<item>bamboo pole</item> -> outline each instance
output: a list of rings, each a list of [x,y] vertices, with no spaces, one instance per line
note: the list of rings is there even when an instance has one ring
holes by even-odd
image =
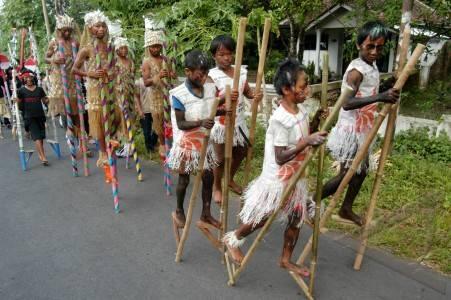
[[[360,243],[355,260],[354,265],[354,270],[360,270],[366,248],[368,243],[369,233],[378,195],[382,181],[386,160],[390,152],[394,135],[398,110],[400,101],[398,101],[395,106],[390,112],[385,133],[383,145],[376,174],[368,207],[363,228],[362,227],[361,234]],[[400,51],[398,68],[396,75],[400,75],[400,72],[404,66],[407,59],[407,55],[410,42],[410,26],[406,26],[402,34],[402,42]]]
[[[302,164],[296,172],[291,178],[284,190],[279,205],[273,213],[267,220],[265,224],[261,229],[259,233],[246,254],[240,266],[229,280],[228,285],[234,285],[238,277],[247,265],[250,259],[254,253],[258,245],[266,233],[279,212],[283,208],[284,208],[290,197],[298,181],[303,174],[309,163],[318,151],[319,147],[314,147],[306,156]],[[332,123],[335,119],[345,99],[346,99],[353,93],[352,89],[346,87],[343,91],[333,108],[332,112],[321,127],[320,131],[328,131],[332,127]]]
[[[345,175],[322,217],[320,223],[320,229],[325,226],[328,219],[331,215],[342,193],[356,172],[360,164],[366,156],[369,148],[381,125],[386,116],[397,104],[388,104],[390,103],[384,105],[383,109],[379,113],[377,118],[375,119],[374,124],[365,141],[360,147],[353,161],[351,166]],[[416,63],[424,50],[425,46],[421,44],[418,44],[408,62],[401,73],[394,86],[394,88],[400,90],[404,85],[411,73],[415,68]],[[312,247],[312,235],[309,240],[297,262],[298,264],[302,264],[307,256],[310,252]]]
[[[395,73],[395,77],[398,78],[402,70],[406,63],[407,59],[408,51],[410,44],[410,26],[406,26],[401,34],[402,38],[401,48],[399,50],[400,54],[398,58],[399,59],[398,68]],[[395,116],[389,119],[387,123],[387,127],[389,126],[388,122],[392,122],[394,125],[390,126],[393,132],[389,134],[391,137],[390,143],[388,151],[391,152],[394,134],[396,127],[396,121],[401,100],[401,94],[400,99],[390,114],[395,114]]]
[[[314,228],[313,233],[312,258],[310,266],[310,272],[309,293],[312,294],[313,292],[316,270],[318,255],[319,226],[321,206],[322,195],[323,181],[323,173],[325,150],[325,146],[324,144],[319,147],[318,163],[317,170],[317,181],[315,197],[315,215]],[[329,56],[327,52],[323,55],[322,78],[321,107],[322,110],[327,110],[328,106],[327,101],[327,90],[328,76],[329,66],[328,68]]]
[[[305,282],[296,274],[290,271],[289,273],[294,280],[302,290],[308,300],[313,300],[312,292],[309,289],[309,288]]]
[[[361,233],[360,244],[358,248],[357,253],[354,264],[354,269],[360,271],[361,265],[368,241],[370,226],[371,228],[371,221],[373,217],[377,199],[378,193],[380,189],[381,184],[386,160],[391,142],[394,126],[394,122],[393,122],[396,118],[396,110],[393,108],[389,115],[388,123],[386,128],[384,140],[378,167],[373,185],[372,191],[364,225]]]
[[[410,25],[412,17],[412,9],[414,0],[403,0],[402,7],[402,12],[401,21],[399,29],[399,39],[398,43],[397,54],[395,63],[396,69],[396,76],[398,76],[403,68],[407,60],[407,53],[409,48],[410,40]],[[394,120],[393,132],[396,128],[396,117]],[[389,153],[391,153],[392,145],[391,143],[389,149]],[[395,113],[398,114],[399,103]],[[391,142],[392,144],[394,135],[393,133]],[[399,101],[401,101],[401,95]]]
[[[85,111],[84,100],[82,90],[81,78],[79,75],[75,75],[76,92],[78,111],[80,127],[80,148],[83,154],[84,170],[84,176],[89,176],[89,165],[87,153],[88,150],[87,145],[87,139],[88,141],[87,133],[85,127],[84,113]],[[78,51],[78,47],[76,41],[72,39],[72,56],[75,61]]]
[[[23,28],[22,27],[21,34],[20,46],[19,55],[19,72],[24,67],[24,63],[25,47],[25,41],[27,33],[27,29]]]
[[[50,40],[51,32],[48,16],[47,9],[46,5],[45,0],[41,0],[41,1],[43,12],[45,24],[47,36],[47,39]]]
[[[172,143],[172,131],[168,130],[171,126],[171,107],[169,96],[169,91],[172,85],[171,78],[162,78],[163,86],[163,90],[164,100],[163,104],[164,108],[163,110],[164,122],[164,140],[165,156],[163,160],[164,168],[164,184],[167,196],[172,195],[172,182],[171,173],[170,169],[168,165],[165,161],[169,155]],[[171,61],[167,55],[168,43],[167,37],[165,34],[165,41],[162,48],[163,60],[163,69],[170,71],[168,67],[171,63]]]
[[[17,133],[19,144],[19,155],[21,162],[23,172],[27,170],[27,161],[26,152],[24,148],[23,139],[21,119],[17,95],[16,74],[17,71],[15,67],[15,63],[13,60],[12,80],[13,88],[13,98],[16,100],[15,105],[16,123],[17,129]],[[26,33],[26,29],[21,29],[21,36],[19,52],[19,68],[22,68],[23,64],[24,56],[24,50]]]
[[[12,28],[12,36],[11,40],[8,44],[8,51],[11,62],[11,66],[12,65],[14,69],[17,65],[16,61],[17,51],[17,32],[16,28]],[[11,96],[10,94],[10,101],[12,117],[12,136],[13,140],[15,140],[17,131],[17,121],[15,111],[14,94]],[[5,87],[7,92],[9,93],[8,85],[6,79],[5,83]]]
[[[70,103],[69,86],[65,63],[59,66],[63,85],[63,93],[65,108],[65,112],[67,124],[67,143],[69,147],[71,156],[72,174],[74,177],[78,177],[78,170],[77,157],[75,129],[74,123],[72,119],[72,112]],[[61,58],[65,58],[65,51],[63,42],[59,40],[58,45],[58,50]]]
[[[16,75],[16,70],[13,66],[12,73],[13,99],[15,99],[14,106],[15,104],[16,127],[19,145],[19,155],[21,163],[22,169],[24,171],[26,171],[27,167],[27,162],[25,154],[22,131],[22,127],[19,109],[17,94]]]
[[[230,173],[232,157],[233,138],[234,132],[234,127],[230,125],[233,123],[231,113],[227,113],[225,123],[226,127],[225,140],[224,163],[224,182],[222,188],[222,194],[223,194],[221,206],[220,217],[220,221],[222,225],[220,230],[218,239],[221,240],[226,231],[228,223],[228,205],[229,197],[228,186],[230,182]],[[225,85],[225,99],[226,111],[231,111],[231,89],[230,85]],[[228,264],[227,267],[231,267]]]
[[[248,145],[246,161],[244,172],[244,182],[243,186],[248,186],[252,158],[253,154],[253,150],[255,139],[256,124],[259,102],[253,100],[251,108],[251,115],[249,135],[249,145]],[[261,92],[261,87],[264,71],[266,56],[268,42],[271,25],[271,21],[270,17],[265,19],[263,35],[261,46],[259,52],[259,61],[256,80],[255,93],[256,94]],[[244,205],[242,200],[240,203],[240,209]]]
[[[197,199],[197,195],[199,191],[200,186],[204,169],[204,164],[206,157],[207,149],[209,141],[211,129],[208,129],[205,134],[202,144],[200,154],[200,158],[197,172],[189,203],[188,211],[186,220],[182,235],[179,244],[178,244],[175,262],[180,262],[183,251],[184,245],[187,239],[189,233],[189,229],[191,224],[193,212]],[[215,117],[219,100],[216,98],[212,106],[211,111],[209,118],[212,119]]]
[[[228,180],[228,182],[224,182],[222,190],[222,199],[220,215],[220,219],[222,223],[220,240],[227,229],[228,208],[229,190],[228,186],[230,181],[230,174],[234,132],[235,128],[235,122],[237,106],[239,100],[231,102],[231,116],[229,117],[230,123],[228,123],[226,133],[226,135],[230,138],[226,140],[224,152],[229,151],[230,161],[227,166],[224,159],[224,180]],[[235,60],[232,91],[237,91],[239,87],[243,52],[245,38],[245,34],[247,22],[247,18],[240,18],[238,32]],[[227,173],[227,179],[225,178]]]

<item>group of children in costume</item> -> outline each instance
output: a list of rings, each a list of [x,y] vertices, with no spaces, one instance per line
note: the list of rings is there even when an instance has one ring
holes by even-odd
[[[45,62],[54,65],[51,74],[52,89],[49,94],[51,113],[64,113],[61,75],[58,66],[64,64],[69,76],[71,111],[74,121],[78,112],[73,81],[73,75],[83,76],[86,80],[90,135],[100,142],[98,166],[106,165],[105,134],[113,135],[120,131],[124,132],[123,109],[133,110],[130,104],[136,100],[136,113],[141,119],[147,150],[154,150],[159,141],[161,155],[164,156],[164,127],[163,122],[164,78],[176,78],[174,71],[163,67],[162,47],[163,37],[161,31],[146,31],[145,38],[146,55],[142,65],[142,78],[135,81],[133,61],[128,57],[129,45],[125,39],[117,38],[112,46],[108,34],[108,18],[98,11],[86,14],[84,33],[80,45],[74,37],[75,26],[71,18],[62,15],[57,21],[57,38],[50,43]],[[230,188],[244,198],[244,205],[239,214],[242,224],[236,230],[226,233],[223,240],[231,257],[238,264],[244,258],[240,248],[247,236],[264,225],[267,219],[279,205],[284,188],[312,148],[325,142],[329,133],[317,131],[320,117],[327,113],[319,111],[311,121],[302,103],[309,95],[308,77],[303,66],[296,59],[285,59],[279,64],[274,77],[274,87],[280,98],[279,105],[270,118],[265,139],[264,159],[262,173],[243,190],[233,179],[247,151],[248,129],[245,117],[244,97],[259,102],[263,94],[254,92],[249,86],[246,68],[241,68],[238,89],[231,92],[231,100],[238,102],[233,133],[233,151]],[[229,35],[220,35],[213,39],[210,46],[210,56],[199,50],[193,50],[185,55],[184,68],[186,81],[169,91],[172,124],[173,144],[165,163],[179,176],[176,191],[177,204],[174,216],[179,228],[185,225],[184,201],[191,176],[202,169],[202,206],[201,220],[217,228],[222,226],[211,214],[211,199],[220,204],[222,200],[222,178],[224,170],[225,126],[225,114],[232,113],[225,108],[225,86],[233,85],[235,42]],[[340,173],[324,185],[322,198],[334,193],[347,171],[358,149],[373,126],[378,103],[395,103],[399,97],[399,91],[388,87],[385,91],[379,92],[379,73],[376,64],[387,38],[387,30],[382,22],[367,22],[359,31],[357,38],[359,57],[351,62],[344,75],[342,86],[350,86],[354,91],[353,97],[346,99],[336,124],[329,135],[327,145],[334,159],[341,163]],[[309,276],[308,270],[291,262],[291,257],[299,235],[301,225],[307,214],[307,202],[311,199],[306,174],[297,183],[288,203],[283,209],[281,218],[286,224],[280,266],[301,276]],[[370,168],[370,159],[366,158],[351,181],[339,215],[362,226],[362,219],[352,211],[352,205]],[[204,165],[199,167],[202,141],[208,129],[212,131]],[[110,132],[105,133],[103,105],[106,101],[112,108],[107,114],[111,124]],[[32,136],[42,140],[42,124],[33,122]],[[216,118],[210,119],[214,101],[219,101]],[[18,94],[22,105],[29,105],[30,97]],[[211,56],[217,66],[210,68]],[[72,49],[81,47],[76,56]],[[66,55],[62,56],[59,48],[63,48]]]
[[[168,158],[169,166],[178,173],[176,220],[178,226],[183,227],[185,222],[183,203],[190,175],[203,168],[202,209],[201,220],[219,229],[222,225],[211,216],[210,207],[212,195],[219,204],[222,200],[221,189],[224,149],[224,109],[218,109],[216,120],[209,119],[209,110],[215,97],[215,90],[220,103],[224,102],[225,85],[232,86],[234,69],[232,65],[235,43],[230,36],[218,36],[211,43],[210,50],[217,67],[208,70],[208,59],[205,54],[197,50],[191,52],[186,56],[185,65],[186,81],[171,91],[172,118],[174,134],[174,145]],[[239,264],[244,257],[239,247],[243,244],[247,236],[264,225],[267,219],[279,206],[284,188],[294,173],[298,170],[310,148],[326,142],[327,132],[318,132],[319,117],[328,113],[319,111],[310,123],[308,113],[302,104],[309,94],[308,77],[303,66],[296,59],[286,59],[280,63],[274,77],[274,87],[281,98],[278,107],[271,116],[265,139],[264,159],[262,173],[243,192],[244,205],[239,214],[242,224],[236,230],[226,233],[223,240],[232,259]],[[359,147],[364,141],[372,127],[378,103],[396,103],[400,91],[390,88],[379,94],[379,73],[375,61],[380,57],[387,38],[387,30],[382,23],[375,21],[366,23],[359,31],[357,42],[360,56],[351,62],[343,78],[343,86],[350,86],[354,91],[354,95],[345,101],[336,125],[332,130],[327,145],[334,159],[341,163],[340,173],[325,184],[322,194],[323,198],[334,193],[350,165]],[[300,226],[307,215],[307,203],[311,197],[305,175],[298,182],[280,216],[286,224],[280,266],[301,276],[309,276],[308,269],[291,262],[291,257],[300,232]],[[246,79],[246,69],[240,72],[239,89],[232,91],[232,101],[238,101],[233,141],[234,154],[231,175],[232,179],[245,155],[248,130],[244,116],[244,96],[258,102],[262,97],[253,93]],[[369,157],[361,167],[350,183],[345,200],[339,212],[340,216],[362,225],[361,218],[352,211],[352,206],[369,168]],[[200,147],[206,129],[211,129],[211,141],[207,149],[207,156],[204,166],[199,166]],[[231,189],[241,195],[242,189],[232,180]]]

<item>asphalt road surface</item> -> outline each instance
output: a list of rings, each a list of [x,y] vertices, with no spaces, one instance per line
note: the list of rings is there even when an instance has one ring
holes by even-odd
[[[18,146],[5,131],[6,138],[0,141],[0,201],[2,212],[0,218],[0,299],[260,299],[303,299],[303,294],[287,272],[278,267],[277,262],[281,251],[283,227],[279,224],[274,225],[234,287],[228,287],[226,272],[219,255],[193,223],[181,264],[174,263],[175,246],[170,215],[175,205],[175,197],[166,197],[163,185],[163,175],[160,165],[143,162],[144,182],[138,183],[133,169],[125,169],[123,160],[119,160],[120,200],[122,213],[114,214],[110,185],[103,184],[103,174],[95,165],[95,159],[90,160],[91,176],[74,178],[71,173],[71,167],[66,144],[60,139],[65,158],[58,160],[47,145],[46,149],[51,167],[41,167],[36,154],[31,159],[28,172],[21,172],[18,156]],[[320,239],[319,249],[320,253],[315,293],[316,299],[451,299],[451,280],[414,262],[399,259],[379,250],[369,249],[360,272],[352,270],[355,253],[355,241],[339,234],[327,234]],[[297,256],[311,230],[304,227],[296,251]],[[237,203],[236,198],[231,205],[230,223],[234,225]],[[199,200],[194,219],[198,218],[200,207]],[[246,244],[247,248],[256,235],[252,235]],[[212,206],[216,216],[219,208]],[[33,146],[26,141],[27,149]]]

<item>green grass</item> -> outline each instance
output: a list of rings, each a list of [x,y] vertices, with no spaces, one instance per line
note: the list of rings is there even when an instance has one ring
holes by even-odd
[[[403,91],[401,98],[400,113],[404,115],[422,118],[437,120],[444,114],[451,114],[451,84],[443,81],[437,81],[430,84],[427,89],[421,90],[417,86],[405,88]]]
[[[418,156],[411,154],[394,154],[389,160],[385,169],[383,183],[379,194],[376,212],[374,218],[377,222],[370,235],[369,244],[373,246],[379,246],[397,255],[417,260],[445,273],[451,274],[451,240],[449,232],[451,228],[451,169],[448,165],[441,162],[434,162],[418,158]],[[374,180],[374,174],[371,174],[366,180],[355,202],[355,210],[363,214],[366,210],[366,206],[371,194],[372,184]],[[329,227],[347,232],[355,237],[359,236],[360,231],[356,228],[329,222]]]

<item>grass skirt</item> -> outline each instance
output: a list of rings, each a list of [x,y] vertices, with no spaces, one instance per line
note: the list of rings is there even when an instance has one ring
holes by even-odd
[[[247,144],[245,139],[239,129],[241,128],[247,139],[249,136],[249,132],[248,128],[245,124],[241,124],[235,126],[233,141],[233,145],[234,147],[239,146],[247,146]],[[225,144],[226,126],[218,122],[215,122],[215,124],[212,129],[211,134],[211,138],[215,144]]]
[[[274,181],[266,179],[261,176],[249,184],[243,195],[243,198],[245,202],[239,216],[243,224],[251,224],[256,225],[266,218],[270,216],[275,210],[279,206],[285,185],[285,184],[280,181]],[[284,223],[288,222],[288,217],[294,214],[295,215],[301,217],[301,223],[306,214],[306,203],[309,196],[307,183],[307,179],[299,179],[289,201],[285,207],[280,211],[279,220]]]
[[[203,130],[197,128],[192,130],[180,132],[181,136],[174,144],[170,151],[169,155],[166,162],[171,169],[184,174],[191,174],[199,170],[200,154],[202,142],[205,134]],[[207,147],[206,157],[203,168],[207,170],[210,170],[217,166],[217,160],[213,145],[210,142]]]
[[[331,131],[327,143],[327,147],[333,159],[345,165],[345,168],[349,168],[360,146],[364,143],[369,131],[359,132],[355,131],[355,126],[349,125],[337,124]],[[369,159],[364,159],[357,168],[357,173],[360,174],[363,170],[368,172],[368,165],[367,161],[369,161],[369,170],[374,170],[375,166],[372,160]],[[372,151],[374,143],[373,141],[367,154],[367,158]]]

